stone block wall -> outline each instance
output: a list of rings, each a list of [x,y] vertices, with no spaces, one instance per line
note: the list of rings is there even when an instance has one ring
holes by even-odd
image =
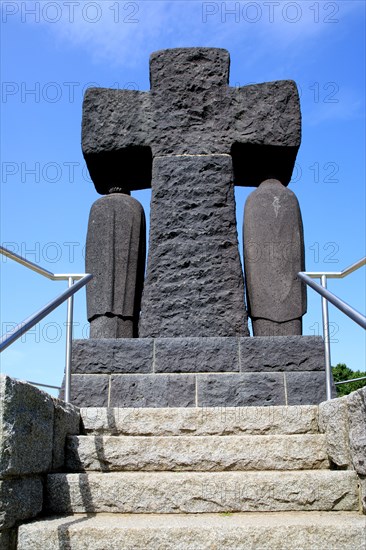
[[[79,407],[189,407],[301,405],[318,404],[325,400],[324,342],[321,337],[307,336],[282,336],[245,338],[227,337],[207,337],[74,340],[72,364],[72,402]]]
[[[0,548],[9,549],[15,548],[17,525],[21,522],[35,517],[42,511],[44,479],[46,473],[62,469],[64,465],[64,449],[67,434],[74,435],[80,433],[80,414],[77,408],[52,397],[46,393],[29,384],[1,375],[0,380]]]
[[[321,403],[319,407],[319,424],[320,430],[326,435],[327,452],[331,462],[336,469],[352,469],[356,471],[359,479],[363,513],[366,514],[366,386],[344,397]]]

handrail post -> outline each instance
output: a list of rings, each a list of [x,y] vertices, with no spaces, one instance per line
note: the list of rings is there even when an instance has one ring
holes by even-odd
[[[65,392],[64,399],[66,403],[69,403],[71,399],[71,368],[72,350],[73,316],[73,295],[68,298],[67,303],[67,312],[66,335],[66,353],[65,376]],[[74,282],[72,277],[69,277],[68,282],[69,289],[73,284]]]
[[[328,302],[326,298],[322,296],[322,310],[323,330],[323,334],[325,346],[325,363],[326,385],[326,400],[332,400],[331,379],[331,364],[330,345],[329,322],[328,306]],[[328,288],[327,287],[327,277],[323,274],[321,277],[321,284],[324,289]]]

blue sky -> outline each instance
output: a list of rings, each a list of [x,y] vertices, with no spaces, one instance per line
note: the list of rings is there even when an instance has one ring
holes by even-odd
[[[98,196],[85,168],[80,144],[82,94],[89,85],[149,90],[148,60],[151,52],[162,48],[193,46],[223,47],[229,50],[231,57],[230,86],[290,78],[296,81],[300,90],[303,121],[302,143],[290,188],[297,194],[302,211],[305,233],[306,269],[314,271],[339,271],[365,255],[365,1],[333,1],[266,2],[136,1],[69,2],[65,1],[14,2],[2,0],[1,59],[2,92],[1,99],[1,243],[55,273],[84,272],[84,247],[89,209]],[[1,371],[13,376],[57,385],[61,382],[64,364],[66,306],[62,306],[24,338],[1,355]],[[25,318],[63,290],[66,283],[49,281],[7,260],[1,259],[1,332]],[[345,362],[352,370],[365,369],[365,332],[330,306],[332,337],[332,363]],[[365,272],[365,267],[344,280],[330,281],[329,288],[359,310],[365,312]],[[304,319],[304,334],[321,334],[321,299],[310,289],[308,295],[308,312]],[[76,296],[74,333],[77,338],[86,337],[85,291]],[[245,199],[253,189],[240,189],[236,193],[239,241]],[[149,215],[150,191],[134,192]]]

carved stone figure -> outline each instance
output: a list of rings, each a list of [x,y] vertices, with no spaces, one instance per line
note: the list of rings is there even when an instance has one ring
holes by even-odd
[[[110,194],[96,201],[92,206],[89,219],[86,248],[86,271],[93,274],[93,278],[87,287],[87,314],[90,325],[90,338],[130,338],[138,336],[138,326],[145,267],[145,218],[143,209],[139,202],[130,196],[123,189],[114,188]]]
[[[255,336],[302,335],[302,317],[306,312],[306,288],[297,277],[297,272],[305,270],[303,229],[301,214],[296,196],[279,181],[275,179],[267,179],[247,198],[244,214],[244,258],[248,312],[251,317]]]
[[[150,238],[147,273],[144,288],[139,335],[143,337],[226,336],[248,336],[243,277],[239,258],[233,185],[257,186],[267,177],[265,167],[276,164],[281,181],[289,181],[300,142],[301,121],[298,94],[294,81],[283,81],[233,88],[229,87],[229,55],[226,50],[213,48],[179,48],[152,53],[150,60],[151,92],[129,90],[89,89],[85,96],[83,110],[83,152],[89,171],[98,191],[104,193],[105,181],[115,181],[122,174],[128,190],[152,187]]]

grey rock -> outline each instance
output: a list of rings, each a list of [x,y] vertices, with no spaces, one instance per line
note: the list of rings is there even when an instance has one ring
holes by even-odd
[[[155,372],[159,373],[170,372],[176,373],[212,372],[234,372],[239,370],[238,342],[236,338],[193,338],[159,338],[155,340]]]
[[[16,538],[17,540],[17,528],[12,528],[14,529],[10,529],[0,530],[0,548],[3,550],[16,550],[17,543]]]
[[[150,59],[151,92],[91,89],[86,93],[83,108],[82,146],[85,159],[97,190],[103,194],[116,185],[128,190],[152,187],[150,250],[140,326],[140,336],[248,336],[243,296],[243,283],[238,251],[233,185],[257,185],[267,177],[276,177],[288,185],[300,142],[301,122],[297,89],[293,81],[282,81],[238,88],[228,88],[229,70],[229,55],[226,50],[211,48],[180,48],[154,52]],[[98,304],[95,315],[106,315],[95,318],[90,306],[91,337],[131,337],[126,318],[121,312],[104,314]],[[95,262],[107,268],[102,277],[112,282],[108,268],[114,264],[98,258],[98,252],[106,242],[117,242],[113,235],[104,234],[103,219],[109,227],[108,214],[103,214],[97,231],[102,237],[96,245]],[[121,297],[121,292],[113,293],[110,288],[95,291],[102,274],[97,275],[87,291],[103,300],[106,295]]]
[[[271,178],[263,182],[248,198],[245,205],[244,220],[244,258],[248,311],[252,319],[254,336],[272,336],[269,320],[274,322],[273,335],[281,334],[279,324],[285,323],[284,335],[290,334],[286,323],[300,319],[306,312],[307,303],[305,286],[297,277],[297,273],[305,270],[304,241],[301,213],[296,196],[279,181]],[[294,334],[301,334],[301,322],[290,326],[295,330]],[[265,325],[255,323],[257,319],[265,321]]]
[[[347,404],[346,399],[333,399],[319,404],[319,427],[321,432],[325,433],[327,449],[327,453],[332,463],[339,467],[345,468],[351,466],[351,460],[349,447],[348,416]]]
[[[198,406],[207,407],[219,407],[228,406],[233,407],[273,405],[285,405],[285,394],[284,377],[282,373],[243,373],[239,374],[211,374],[205,375],[201,374],[197,375],[197,384]]]
[[[59,545],[72,544],[74,548],[88,548],[88,550],[99,550],[102,545],[112,550],[145,550],[152,547],[167,550],[202,550],[216,547],[225,550],[244,550],[257,547],[263,550],[279,550],[338,548],[345,550],[365,550],[364,533],[364,520],[355,514],[343,513],[308,513],[258,514],[236,514],[231,517],[225,517],[214,514],[199,514],[194,516],[176,515],[170,518],[167,526],[166,515],[159,515],[152,517],[144,515],[94,517],[80,516],[80,522],[76,523],[73,517],[51,520],[47,522],[39,522],[21,527],[19,539],[19,550],[38,550],[37,542],[47,550]]]
[[[196,402],[195,389],[196,387],[194,375],[162,375],[112,375],[111,382],[110,407],[190,407],[195,406]]]
[[[318,404],[326,400],[325,377],[325,372],[289,372],[285,373],[287,392],[287,397],[288,405],[305,405]]]
[[[65,460],[65,455],[66,435],[78,435],[80,432],[80,425],[81,421],[80,416],[80,410],[69,403],[66,403],[58,399],[54,399],[54,418],[53,441],[53,445],[52,470],[63,468]]]
[[[289,80],[232,88],[228,87],[229,71],[229,55],[226,50],[214,48],[179,48],[154,52],[150,58],[150,72],[151,92],[143,92],[131,90],[88,89],[85,95],[83,107],[82,148],[92,178],[99,192],[106,193],[106,183],[120,177],[122,165],[124,185],[131,189],[147,188],[151,186],[151,158],[173,154],[232,154],[234,159],[236,185],[257,185],[267,177],[276,177],[289,183],[301,137],[301,118],[296,84]],[[270,164],[272,172],[269,176],[265,168]]]
[[[154,343],[152,339],[145,339],[100,339],[78,340],[73,340],[72,369],[72,374],[100,374],[123,373],[148,373],[152,372],[153,364],[153,351]]]
[[[158,158],[154,160],[153,170],[154,186],[152,194],[148,267],[142,301],[139,331],[140,337],[219,336],[248,336],[244,303],[243,276],[239,257],[236,225],[234,192],[232,180],[232,164],[230,156],[187,156]]]
[[[194,515],[180,514],[170,515],[168,522],[166,514],[156,515],[136,514],[126,515],[114,514],[95,516],[80,515],[77,522],[74,516],[63,517],[34,522],[20,527],[19,532],[18,550],[53,550],[57,548],[66,548],[96,550],[103,548],[110,550],[143,550],[155,548],[161,550],[205,550],[209,549],[232,550],[246,550],[253,548],[264,550],[322,550],[326,549],[359,550],[366,550],[365,531],[365,518],[356,513],[322,512],[257,513],[225,515],[215,514],[198,514]]]
[[[1,505],[0,514],[0,529],[6,529],[11,528],[19,521],[29,519],[36,517],[42,508],[43,500],[43,485],[40,477],[27,477],[23,478],[11,478],[0,481],[0,501]]]
[[[361,505],[362,513],[365,514],[366,514],[366,477],[362,476],[363,477],[359,476],[360,491],[361,501]]]
[[[120,181],[123,176],[123,186],[132,190],[142,189],[151,187],[151,176],[152,156],[148,136],[148,129],[152,120],[152,111],[150,103],[150,94],[138,91],[96,88],[88,88],[84,96],[82,122],[82,150],[90,174],[98,193],[107,195],[110,182]]]
[[[322,337],[312,336],[287,336],[240,338],[240,352],[241,372],[254,371],[260,372],[265,371],[282,371],[286,372],[295,371],[324,371],[324,343]]]
[[[354,468],[359,475],[366,476],[366,387],[354,392],[347,396],[348,419],[349,425],[349,439],[350,451]]]
[[[291,407],[279,406],[277,407],[221,407],[170,408],[84,408],[80,411],[82,419],[84,432],[93,435],[128,435],[145,436],[153,434],[157,436],[236,435],[253,435],[318,433],[318,410],[316,406],[305,406]]]
[[[47,508],[49,513],[56,514],[81,513],[159,513],[171,514],[184,513],[189,514],[223,512],[269,512],[326,510],[331,511],[358,511],[358,498],[357,477],[354,472],[308,471],[286,472],[271,472],[211,472],[207,473],[187,472],[139,472],[117,473],[59,474],[49,475],[47,479]]]
[[[142,206],[137,200],[123,193],[114,193],[96,201],[92,207],[89,219],[86,247],[86,272],[91,273],[93,278],[87,286],[87,313],[88,319],[91,323],[91,338],[137,337],[138,333],[138,322],[144,277],[146,248],[145,239],[145,218]]]
[[[0,432],[0,478],[11,475],[16,476],[44,472],[50,469],[52,461],[54,406],[51,396],[24,382],[17,381],[5,375],[0,375]]]
[[[97,406],[104,407],[108,407],[109,386],[110,376],[94,374],[92,375],[72,375],[71,386],[72,390],[71,397],[72,404],[79,407]]]
[[[151,436],[147,437],[123,436],[70,436],[67,440],[67,467],[69,471],[102,471],[106,472],[119,471],[212,471],[241,470],[286,470],[325,469],[329,467],[325,446],[325,439],[323,435],[302,434],[289,436],[276,435],[260,436],[199,436],[193,437],[187,436],[175,437],[165,436],[161,437]]]

